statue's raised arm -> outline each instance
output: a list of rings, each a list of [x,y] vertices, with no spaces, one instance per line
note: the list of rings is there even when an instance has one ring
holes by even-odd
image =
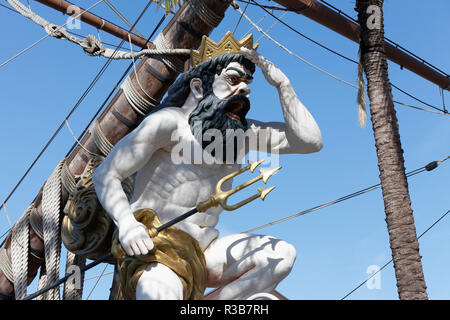
[[[271,151],[282,154],[289,153],[311,153],[319,151],[322,147],[322,139],[320,130],[314,118],[299,99],[290,82],[286,75],[270,61],[254,50],[242,47],[241,51],[244,56],[259,67],[268,83],[276,88],[278,92],[285,122],[263,122],[256,120],[248,119],[249,130],[253,131],[256,135],[260,135],[263,130],[269,141],[268,142],[271,147]]]

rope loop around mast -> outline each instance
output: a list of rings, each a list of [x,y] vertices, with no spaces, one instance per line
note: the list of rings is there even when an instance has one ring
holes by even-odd
[[[213,11],[201,0],[189,0],[189,4],[192,9],[199,18],[209,26],[212,28],[216,28],[220,23],[222,21],[223,17],[218,15]]]

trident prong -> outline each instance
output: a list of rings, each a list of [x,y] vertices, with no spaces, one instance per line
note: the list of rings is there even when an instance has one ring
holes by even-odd
[[[207,200],[200,203],[197,206],[198,211],[204,212],[210,208],[220,205],[224,210],[230,211],[235,210],[258,198],[264,199],[275,187],[265,188],[266,189],[257,188],[258,192],[246,199],[245,199],[238,203],[233,205],[228,205],[227,201],[230,196],[236,193],[260,180],[266,183],[271,176],[276,172],[282,168],[280,167],[268,170],[259,169],[260,175],[236,187],[226,191],[221,190],[223,183],[249,170],[252,172],[265,160],[262,160],[254,162],[249,161],[249,163],[246,167],[227,175],[218,181],[216,188],[216,193]]]
[[[249,160],[248,162],[250,166],[250,171],[253,173],[256,168],[263,162],[264,162],[264,159],[257,161],[251,161]]]
[[[275,189],[275,186],[273,186],[269,188],[257,188],[259,192],[261,198],[264,202],[265,197],[274,189]]]
[[[276,172],[282,168],[280,167],[278,167],[270,170],[266,170],[260,169],[259,171],[262,176],[262,179],[265,184],[266,184],[269,178]]]

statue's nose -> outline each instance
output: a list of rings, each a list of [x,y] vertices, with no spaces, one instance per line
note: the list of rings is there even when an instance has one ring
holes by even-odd
[[[249,96],[251,90],[250,89],[247,83],[243,82],[241,82],[238,92],[238,94],[246,96]]]

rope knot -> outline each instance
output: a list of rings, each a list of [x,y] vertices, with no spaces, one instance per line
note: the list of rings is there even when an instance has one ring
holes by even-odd
[[[53,37],[61,39],[62,38],[66,38],[67,40],[67,33],[65,29],[57,25],[49,23],[44,28],[47,34]]]
[[[101,41],[96,38],[96,37],[92,35],[88,35],[82,42],[81,45],[86,54],[87,54],[91,56],[97,56],[101,55],[105,52],[106,48],[102,45]]]

